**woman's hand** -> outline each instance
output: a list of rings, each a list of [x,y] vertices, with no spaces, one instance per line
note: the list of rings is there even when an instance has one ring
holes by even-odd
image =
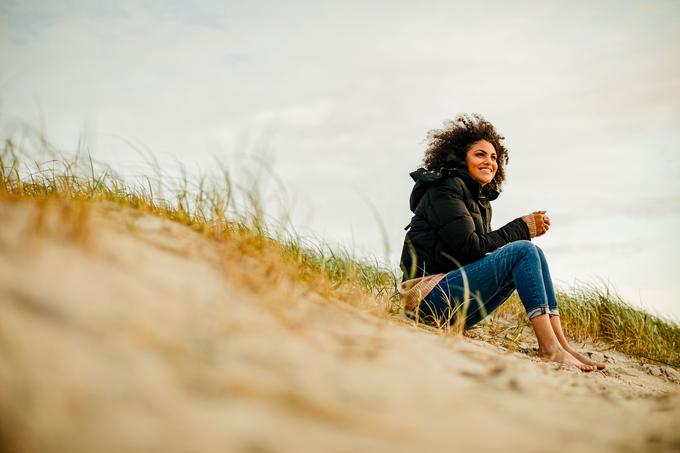
[[[525,222],[529,228],[530,237],[535,237],[540,236],[546,233],[550,227],[550,218],[546,214],[547,211],[543,210],[544,211],[535,211],[532,213],[521,217]]]

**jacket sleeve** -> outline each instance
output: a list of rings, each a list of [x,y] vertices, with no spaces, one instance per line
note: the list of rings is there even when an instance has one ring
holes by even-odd
[[[432,223],[443,246],[441,252],[445,253],[456,260],[462,265],[479,260],[486,254],[508,243],[519,240],[530,240],[529,228],[521,218],[515,219],[499,229],[486,233],[475,230],[475,224],[463,198],[462,181],[455,179],[452,184],[442,185],[432,192],[431,207],[432,211],[430,215]]]

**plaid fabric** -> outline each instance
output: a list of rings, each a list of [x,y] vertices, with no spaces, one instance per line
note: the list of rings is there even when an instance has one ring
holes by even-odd
[[[447,274],[442,273],[409,280],[401,283],[399,287],[399,292],[403,301],[406,312],[414,312],[420,303],[437,285]]]

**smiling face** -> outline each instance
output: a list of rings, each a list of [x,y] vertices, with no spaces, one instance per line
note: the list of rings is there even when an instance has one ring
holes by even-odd
[[[498,169],[497,156],[496,150],[491,143],[485,140],[479,140],[471,145],[467,152],[465,161],[467,166],[468,171],[472,177],[483,185],[485,185],[492,181]]]

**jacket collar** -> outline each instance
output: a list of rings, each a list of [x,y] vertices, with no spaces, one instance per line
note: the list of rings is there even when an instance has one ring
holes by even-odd
[[[420,201],[427,191],[429,185],[446,177],[458,177],[462,179],[475,198],[491,201],[495,200],[500,194],[487,186],[483,186],[477,181],[464,169],[443,169],[438,172],[429,171],[423,168],[420,168],[409,174],[416,183],[411,193],[410,200],[410,209],[414,212]]]
[[[479,199],[485,199],[489,201],[492,201],[499,197],[499,192],[487,186],[484,186],[471,176],[469,172],[464,169],[455,168],[451,169],[443,169],[441,173],[459,177],[463,180],[471,192],[473,194]]]

